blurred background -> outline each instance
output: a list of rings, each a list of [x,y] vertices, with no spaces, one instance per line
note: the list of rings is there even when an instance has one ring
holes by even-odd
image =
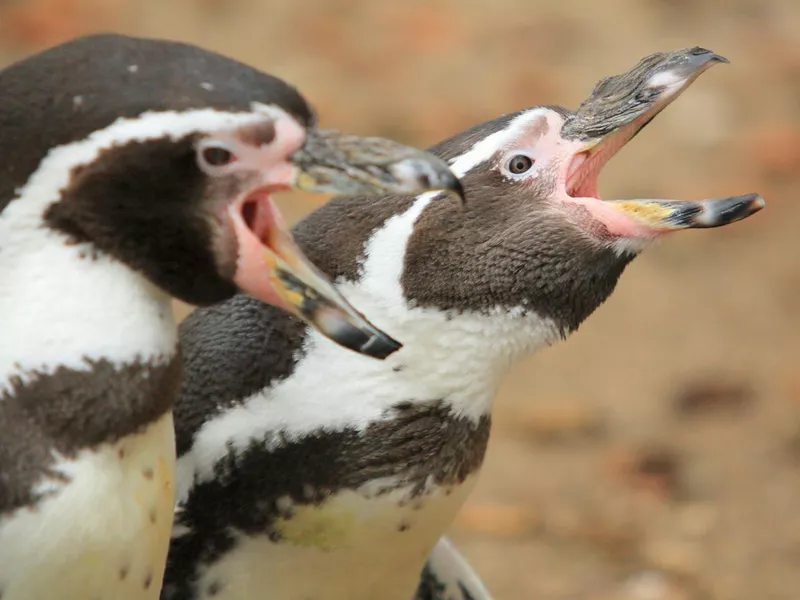
[[[797,600],[800,596],[800,250],[800,51],[800,3],[794,0],[455,0],[386,2],[355,0],[0,0],[0,65],[77,35],[106,30],[189,41],[263,68],[296,84],[319,110],[323,125],[427,146],[469,125],[527,106],[551,102],[574,108],[599,78],[626,70],[647,53],[695,45],[710,48],[733,62],[710,70],[609,165],[600,181],[604,197],[698,198],[759,191],[769,206],[754,218],[724,229],[679,233],[651,249],[627,271],[614,295],[571,339],[515,367],[497,400],[492,442],[479,487],[456,521],[451,533],[499,600]],[[294,220],[325,199],[294,195],[281,204]]]

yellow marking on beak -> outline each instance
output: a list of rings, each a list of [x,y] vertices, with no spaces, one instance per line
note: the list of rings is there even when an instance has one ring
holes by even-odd
[[[591,150],[603,142],[605,138],[599,138],[597,139],[590,140],[584,143],[584,146],[581,152],[587,152]]]
[[[611,204],[615,209],[650,223],[655,223],[660,222],[668,218],[675,210],[656,203],[616,201]]]
[[[303,303],[304,297],[302,294],[297,292],[293,290],[280,290],[281,295],[286,302],[293,306],[299,307]]]
[[[295,182],[296,187],[302,190],[312,189],[317,186],[317,182],[314,177],[307,173],[301,170],[298,175]]]
[[[281,298],[292,306],[299,307],[303,304],[305,297],[301,291],[287,287],[277,274],[278,270],[281,269],[291,274],[293,271],[284,260],[271,251],[264,251],[264,261],[269,269],[269,278],[272,285],[275,290]]]

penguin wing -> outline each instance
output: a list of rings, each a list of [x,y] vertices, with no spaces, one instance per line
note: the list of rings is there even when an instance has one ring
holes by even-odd
[[[430,555],[421,577],[415,600],[493,600],[493,598],[475,571],[449,539],[442,537],[437,543]]]
[[[224,302],[213,306],[198,308],[181,323],[179,331],[183,377],[180,393],[174,409],[177,453],[179,458],[191,450],[196,435],[203,425],[255,394],[269,387],[272,383],[290,376],[299,357],[307,325],[282,310],[240,294]]]

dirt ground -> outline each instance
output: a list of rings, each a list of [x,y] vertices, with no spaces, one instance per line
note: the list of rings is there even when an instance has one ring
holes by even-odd
[[[193,41],[267,69],[297,84],[317,106],[325,126],[384,135],[425,146],[475,122],[536,103],[576,105],[600,77],[625,70],[649,52],[700,44],[730,58],[733,64],[712,69],[611,163],[600,183],[603,196],[696,198],[759,191],[769,204],[762,214],[730,228],[677,234],[653,248],[629,269],[612,298],[571,339],[516,366],[496,402],[496,424],[481,484],[453,527],[452,534],[499,600],[795,600],[800,598],[800,269],[797,235],[800,209],[800,5],[796,0],[562,0],[459,0],[383,2],[364,0],[265,1],[251,0],[0,0],[0,63],[74,35],[102,29]],[[322,200],[291,196],[282,205],[296,219]]]

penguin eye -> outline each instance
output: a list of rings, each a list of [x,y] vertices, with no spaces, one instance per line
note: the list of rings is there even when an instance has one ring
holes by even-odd
[[[226,166],[236,161],[237,157],[229,148],[217,142],[207,144],[203,145],[199,148],[198,159],[202,166],[209,168],[217,168]]]
[[[533,166],[534,162],[532,159],[525,155],[515,155],[509,160],[508,167],[509,171],[514,174],[521,174],[529,170]]]

